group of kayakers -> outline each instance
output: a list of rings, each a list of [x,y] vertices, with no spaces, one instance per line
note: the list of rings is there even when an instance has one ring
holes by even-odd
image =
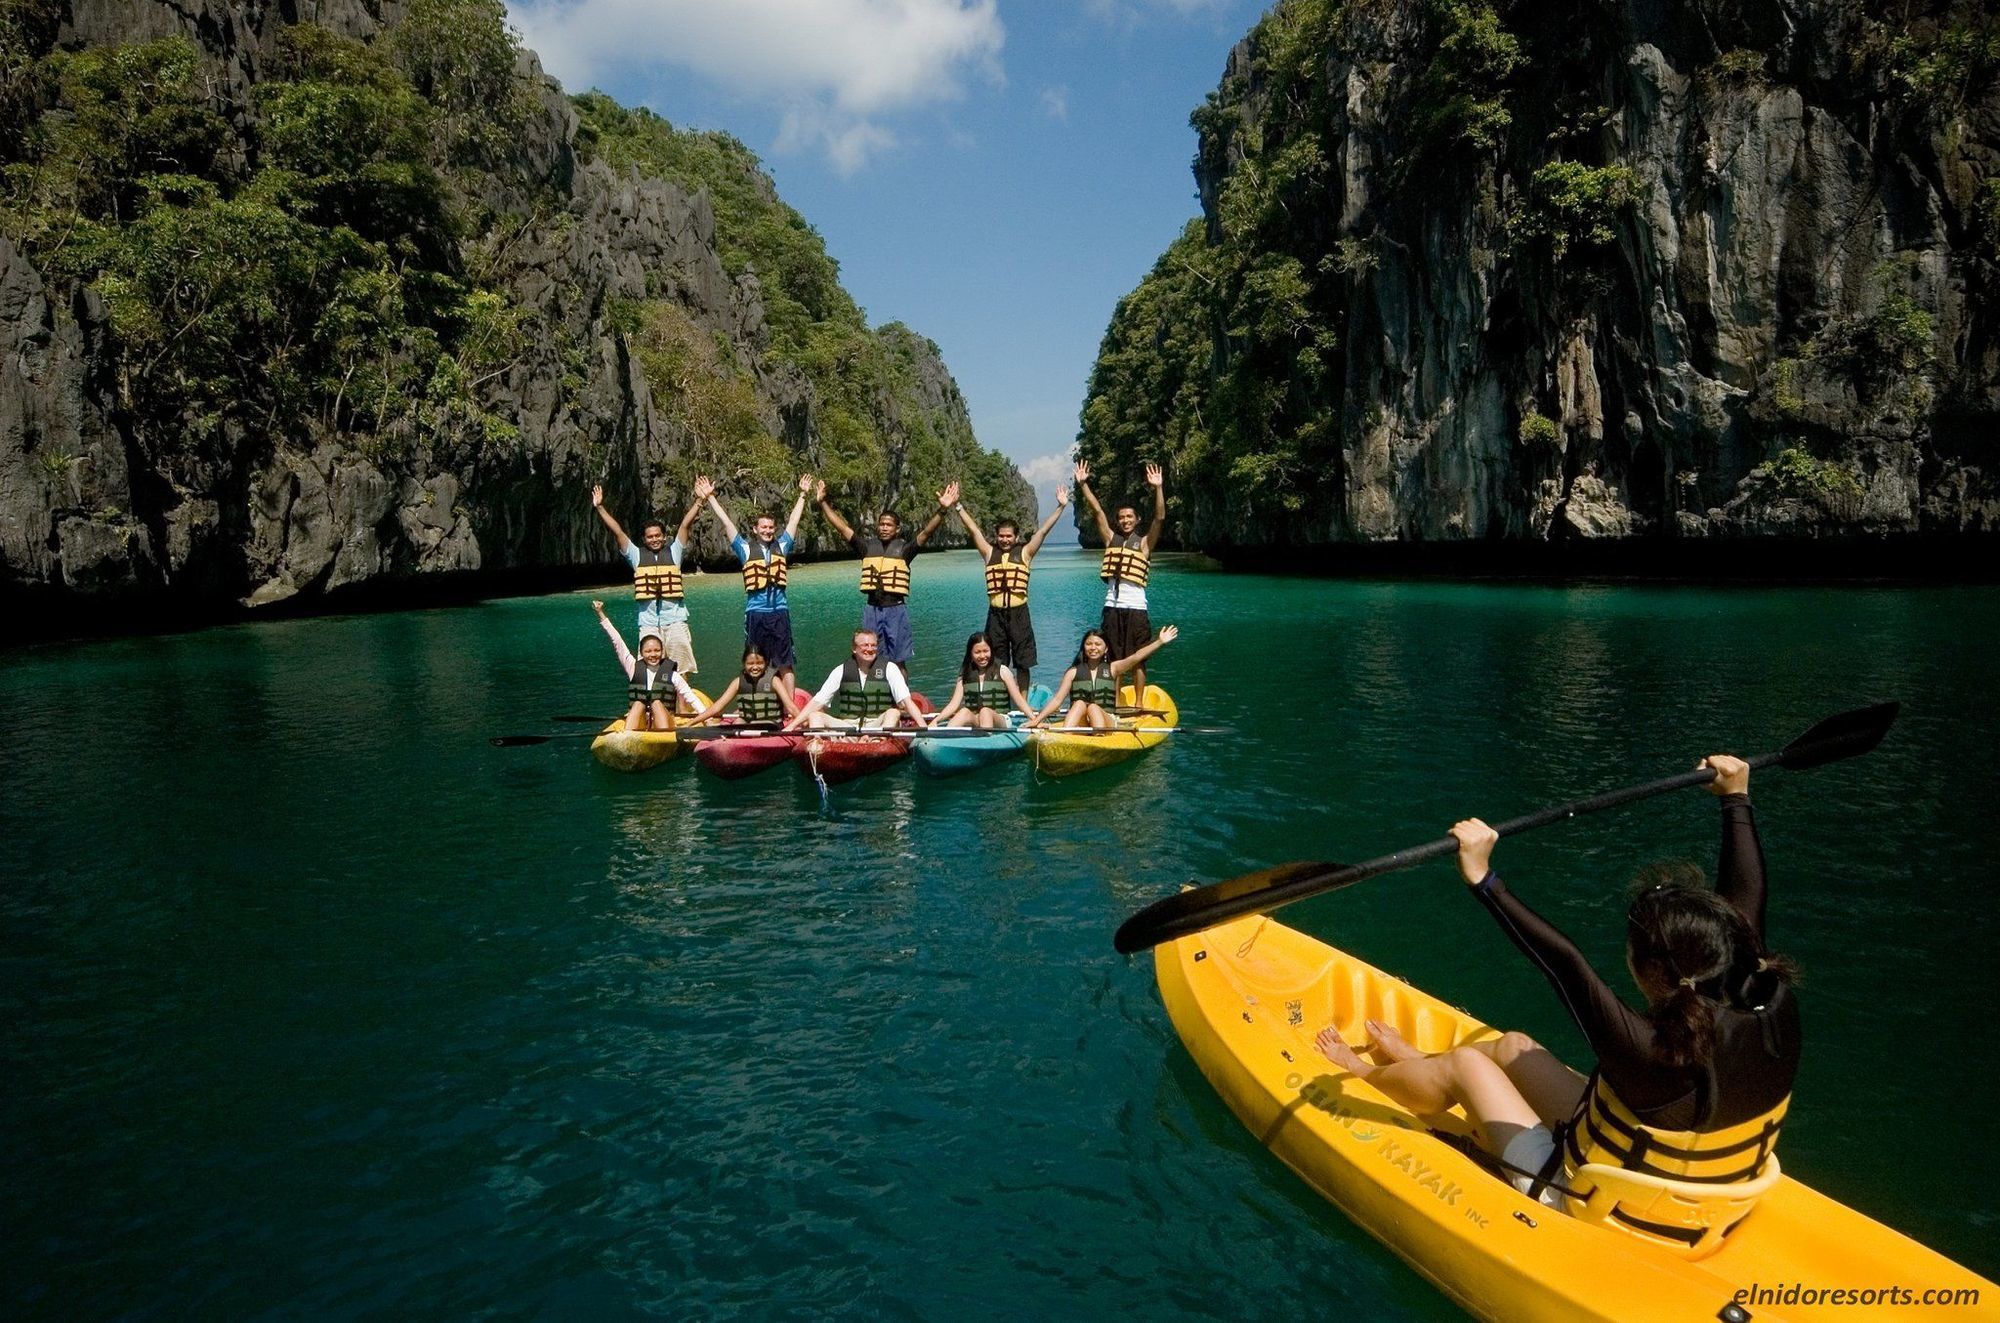
[[[700,724],[731,710],[744,722],[783,724],[783,729],[940,724],[993,730],[1010,724],[1010,709],[1025,712],[1034,728],[1060,710],[1064,727],[1101,730],[1118,726],[1117,690],[1128,682],[1143,708],[1147,660],[1178,636],[1173,625],[1153,634],[1146,594],[1152,556],[1159,544],[1166,515],[1163,472],[1148,464],[1145,477],[1153,493],[1151,523],[1141,532],[1137,505],[1120,505],[1110,517],[1089,486],[1090,466],[1079,461],[1074,469],[1076,488],[1094,515],[1104,549],[1100,573],[1107,586],[1100,628],[1088,630],[1048,701],[1036,710],[1028,699],[1029,672],[1039,659],[1028,599],[1033,560],[1070,499],[1067,487],[1057,492],[1056,507],[1024,542],[1017,520],[997,519],[989,535],[963,503],[957,480],[937,493],[937,510],[911,535],[894,512],[877,513],[870,532],[857,531],[829,502],[825,481],[804,473],[782,533],[772,512],[757,512],[741,533],[706,476],[696,477],[691,502],[671,539],[665,521],[648,519],[635,543],[604,504],[602,486],[592,488],[591,503],[633,571],[639,645],[636,657],[596,600],[592,604],[617,653],[628,684],[627,728],[667,730],[675,726],[677,702]],[[962,523],[983,560],[988,606],[985,626],[968,640],[951,697],[933,717],[912,696],[904,669],[915,653],[907,603],[911,588],[911,562],[950,514]],[[865,603],[849,654],[810,695],[795,684],[796,659],[786,588],[799,526],[809,496],[833,530],[861,557],[859,586]],[[746,598],[741,669],[709,704],[702,705],[687,679],[697,671],[685,602],[682,560],[688,537],[704,506],[714,514],[741,568]]]

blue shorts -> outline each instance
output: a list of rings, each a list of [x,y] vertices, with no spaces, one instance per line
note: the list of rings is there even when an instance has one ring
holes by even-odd
[[[764,656],[772,669],[781,671],[794,669],[796,659],[789,614],[789,610],[766,612],[745,612],[745,647],[755,645]]]
[[[864,605],[860,629],[876,632],[884,659],[901,666],[905,665],[914,655],[913,640],[907,608],[903,603],[882,607]]]

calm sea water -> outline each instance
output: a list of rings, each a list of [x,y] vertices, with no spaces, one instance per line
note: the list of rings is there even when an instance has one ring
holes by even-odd
[[[1114,957],[1109,934],[1129,911],[1177,887],[1299,857],[1360,858],[1436,836],[1457,815],[1497,816],[1681,768],[1711,749],[1771,749],[1833,710],[1896,696],[1907,714],[1874,756],[1754,785],[1774,874],[1773,941],[1804,964],[1808,1052],[1785,1142],[1786,1169],[1993,1276],[2000,1268],[1993,1098],[1995,714],[2000,592],[1966,589],[1735,590],[1337,583],[1221,576],[1192,561],[1158,569],[1153,620],[1185,631],[1153,668],[1191,723],[1219,725],[1110,772],[1039,784],[1025,762],[942,783],[903,766],[820,797],[791,767],[726,785],[686,760],[631,778],[595,766],[581,738],[501,751],[489,735],[573,731],[548,716],[619,709],[623,685],[583,594],[0,653],[0,1232],[0,1310],[19,1317],[768,1316],[777,1311],[881,1317],[1450,1317],[1442,1298],[1290,1176],[1225,1111],[1171,1033],[1146,961]],[[1441,864],[1294,907],[1287,919],[1503,1024],[1579,1052],[1550,994]],[[1515,887],[1617,970],[1623,881],[1662,854],[1713,862],[1716,810],[1697,792],[1506,842],[1497,859]],[[983,601],[970,554],[916,562],[917,681],[940,698]],[[793,598],[808,679],[837,662],[858,609],[851,564],[800,570]],[[1050,551],[1035,572],[1036,621],[1049,662],[1065,660],[1100,598],[1090,557]],[[708,575],[689,592],[705,679],[726,679],[740,638],[738,582]]]

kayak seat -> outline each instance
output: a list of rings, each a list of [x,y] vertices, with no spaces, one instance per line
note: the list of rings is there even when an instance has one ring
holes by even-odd
[[[1760,1199],[1780,1181],[1783,1172],[1774,1153],[1766,1158],[1765,1170],[1752,1180],[1721,1186],[1658,1176],[1606,1164],[1584,1164],[1566,1179],[1568,1184],[1591,1186],[1587,1199],[1568,1199],[1567,1212],[1578,1220],[1609,1226],[1657,1244],[1680,1257],[1695,1261],[1715,1252]]]

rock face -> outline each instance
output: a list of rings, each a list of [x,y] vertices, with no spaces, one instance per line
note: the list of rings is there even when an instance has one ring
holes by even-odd
[[[1996,532],[2000,466],[1987,452],[2000,412],[2000,22],[1986,5],[1918,4],[1893,28],[1852,0],[1616,1],[1284,0],[1230,56],[1221,89],[1196,116],[1202,220],[1113,318],[1086,408],[1080,451],[1110,473],[1168,458],[1182,539],[1208,549],[1382,541],[1547,541]],[[1205,342],[1176,365],[1166,316],[1192,307],[1205,321]]]
[[[671,303],[700,334],[724,345],[751,381],[758,414],[800,471],[821,466],[820,407],[811,380],[765,353],[769,340],[757,273],[725,269],[709,195],[582,155],[572,104],[524,51],[514,73],[534,108],[502,164],[468,183],[491,226],[469,240],[513,302],[541,331],[478,391],[482,408],[509,426],[498,436],[448,429],[428,437],[335,435],[300,418],[224,419],[222,444],[190,448],[118,407],[119,346],[103,301],[91,284],[48,276],[14,239],[0,233],[0,600],[18,621],[99,615],[99,604],[191,617],[318,600],[331,593],[446,581],[492,589],[607,564],[614,550],[587,503],[593,481],[633,535],[648,510],[674,520],[689,500],[684,481],[667,483],[697,448],[681,424],[664,416],[617,308],[644,300]],[[376,0],[333,0],[312,6],[72,0],[54,44],[70,51],[181,36],[195,42],[240,132],[286,24],[304,19],[365,43],[403,19],[408,6]],[[867,423],[880,436],[890,474],[870,492],[917,509],[902,480],[913,434],[946,439],[945,455],[930,464],[981,464],[1022,510],[1034,511],[1033,489],[998,457],[979,449],[963,402],[933,344],[898,327],[878,333],[912,365],[917,391],[884,391]],[[729,488],[723,498],[742,517],[753,504],[788,507],[797,490],[771,485]],[[710,519],[693,551],[711,560],[727,553]],[[803,539],[806,552],[837,550],[816,518]]]

